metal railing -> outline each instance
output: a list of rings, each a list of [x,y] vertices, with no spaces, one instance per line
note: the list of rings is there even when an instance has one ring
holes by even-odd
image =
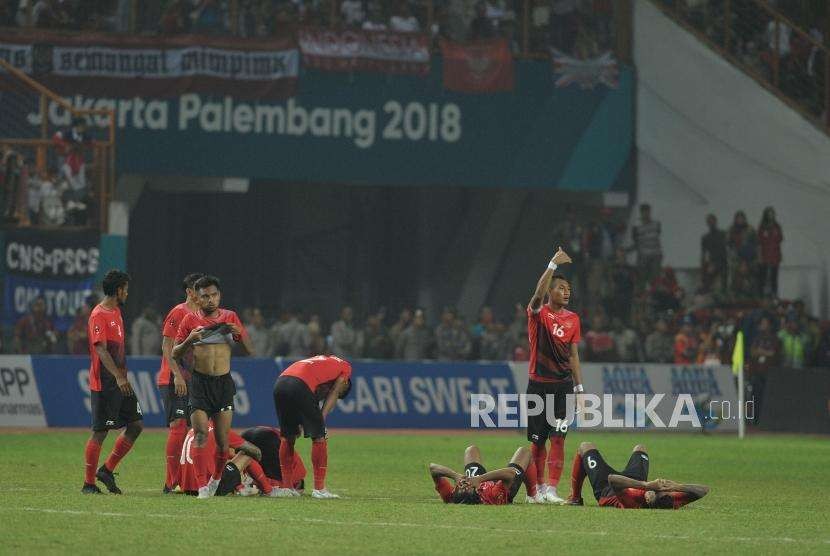
[[[830,88],[827,83],[830,72],[830,57],[828,53],[828,22],[816,22],[816,26],[806,30],[798,27],[793,21],[775,9],[765,0],[703,0],[695,2],[684,0],[651,0],[664,12],[726,58],[775,94],[783,101],[830,135]]]
[[[88,121],[94,118],[106,127],[105,138],[92,140],[89,146],[89,185],[94,194],[97,207],[97,217],[87,223],[88,227],[98,226],[102,233],[108,229],[108,208],[115,186],[115,115],[113,109],[82,109],[74,107],[60,96],[0,58],[0,75],[4,75],[2,84],[4,104],[0,109],[0,114],[5,121],[0,128],[0,145],[5,151],[12,150],[33,159],[35,168],[40,172],[46,171],[55,155],[54,127],[50,125],[50,107],[63,109],[70,115],[70,119],[82,118]],[[17,208],[18,225],[32,225],[25,210],[25,200]],[[11,121],[26,122],[29,110],[36,106],[37,128],[29,122],[14,126]]]

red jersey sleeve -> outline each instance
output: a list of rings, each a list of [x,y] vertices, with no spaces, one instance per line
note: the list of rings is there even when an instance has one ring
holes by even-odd
[[[191,314],[187,314],[181,321],[178,327],[175,337],[175,343],[177,344],[183,342],[189,335],[191,331],[195,328],[194,321]]]
[[[636,509],[646,507],[645,496],[645,490],[633,488],[626,488],[617,494],[617,498],[624,508],[631,509]]]
[[[342,363],[340,376],[341,376],[351,381],[352,369],[351,364],[347,361],[343,361]]]
[[[235,450],[240,448],[245,442],[244,438],[242,438],[239,434],[232,430],[230,430],[228,434],[228,445]]]
[[[248,334],[246,329],[242,323],[238,316],[235,312],[231,311],[231,315],[228,321],[240,327],[241,333],[240,335],[234,335],[233,340],[239,342],[243,338],[247,338]]]
[[[88,334],[90,345],[101,343],[107,344],[107,320],[106,315],[99,313],[90,318]]]
[[[573,335],[570,343],[578,344],[581,340],[581,322],[579,317],[575,314],[575,326]]]
[[[182,320],[182,314],[174,307],[168,314],[165,319],[162,330],[162,336],[176,339],[179,326]]]
[[[541,311],[543,306],[540,306],[539,311],[534,312],[529,304],[526,309],[526,312],[529,320],[536,322],[540,321],[541,315]]]

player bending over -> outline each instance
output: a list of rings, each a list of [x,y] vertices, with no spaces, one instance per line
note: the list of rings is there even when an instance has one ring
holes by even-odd
[[[247,473],[256,483],[261,493],[268,496],[281,497],[293,496],[297,493],[302,493],[304,489],[304,479],[306,475],[306,469],[298,453],[294,451],[294,462],[292,468],[293,484],[284,483],[280,466],[279,451],[281,439],[278,429],[265,426],[256,426],[241,433],[242,439],[258,448],[261,454],[258,459],[243,451],[238,452],[226,465],[216,495],[225,495],[235,491],[242,492],[243,482],[242,473]]]
[[[464,452],[464,474],[459,473],[445,466],[433,463],[429,464],[429,471],[435,485],[435,489],[445,503],[467,504],[502,505],[512,503],[520,487],[524,483],[528,498],[536,496],[535,469],[530,450],[525,447],[517,448],[507,467],[488,472],[483,465],[480,451],[477,446],[471,445]],[[450,483],[450,479],[455,482],[454,486]]]
[[[656,479],[648,482],[649,459],[645,446],[639,444],[635,446],[625,469],[620,473],[609,466],[593,443],[582,442],[573,461],[571,481],[572,493],[565,504],[572,505],[584,505],[581,493],[583,481],[587,475],[599,506],[634,509],[677,509],[703,497],[709,492],[709,487],[702,485],[677,483],[666,479]]]

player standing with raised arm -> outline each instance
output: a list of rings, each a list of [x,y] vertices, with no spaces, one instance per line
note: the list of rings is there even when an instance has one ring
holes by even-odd
[[[102,286],[105,297],[91,312],[88,323],[88,338],[91,363],[89,377],[92,419],[92,436],[87,442],[85,450],[85,478],[81,493],[96,494],[102,493],[95,483],[96,478],[102,482],[112,494],[121,494],[121,490],[116,485],[113,472],[120,461],[130,450],[143,429],[143,419],[138,400],[128,379],[125,352],[125,330],[120,309],[128,297],[129,275],[118,270],[110,270],[104,277]],[[124,428],[124,432],[116,439],[112,452],[102,466],[96,470],[102,445],[110,429]]]
[[[542,397],[542,412],[537,415],[528,415],[527,437],[531,443],[531,451],[537,472],[537,493],[533,500],[537,502],[563,503],[563,499],[558,496],[557,489],[564,462],[564,444],[568,426],[566,419],[566,395],[573,393],[581,393],[583,389],[578,349],[581,333],[580,319],[576,314],[566,309],[571,293],[569,282],[563,275],[554,273],[558,266],[572,261],[560,246],[539,280],[534,293],[527,308],[528,322],[528,335],[530,347],[528,394]],[[549,484],[545,484],[544,478],[547,453],[545,445],[549,437],[551,441],[550,457],[547,461],[549,476]],[[549,423],[547,417],[548,395],[554,403],[555,423]]]
[[[181,358],[192,346],[194,363],[189,393],[192,425],[196,433],[192,452],[200,486],[198,497],[203,499],[213,496],[219,484],[222,471],[229,456],[228,434],[231,428],[236,388],[229,371],[233,342],[241,343],[246,353],[251,355],[254,351],[249,337],[236,312],[219,307],[221,296],[218,277],[204,276],[195,283],[200,308],[197,312],[187,314],[180,324],[172,354],[173,358]],[[207,478],[205,470],[207,466],[205,448],[211,417],[214,423],[214,434],[217,446],[213,476]]]
[[[179,326],[185,315],[199,310],[198,298],[194,286],[195,282],[204,275],[200,273],[190,273],[182,280],[182,287],[185,293],[185,300],[171,308],[162,324],[162,357],[157,382],[165,412],[168,426],[168,434],[165,451],[166,455],[166,476],[163,493],[171,493],[179,482],[180,455],[189,424],[188,387],[193,360],[190,351],[178,360],[171,355]]]

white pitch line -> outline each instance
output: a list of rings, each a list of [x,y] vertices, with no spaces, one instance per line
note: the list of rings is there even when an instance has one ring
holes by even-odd
[[[404,528],[444,529],[506,533],[530,533],[541,534],[562,532],[555,529],[540,530],[534,529],[496,528],[466,525],[453,525],[395,522],[347,521],[318,518],[292,518],[288,517],[270,518],[231,516],[203,515],[200,520],[211,519],[220,521],[263,522],[274,522],[278,521],[313,524],[394,528]],[[666,540],[699,540],[725,542],[770,543],[830,544],[830,539],[796,539],[788,537],[715,537],[706,536],[698,538],[682,535],[674,535],[658,534],[650,535],[638,533],[638,537]],[[172,514],[131,514],[125,513],[27,507],[13,508],[13,507],[0,508],[0,512],[35,512],[53,514],[86,515],[113,517],[142,517],[175,518],[181,516]],[[577,535],[606,537],[615,535],[616,531],[570,531],[569,532]]]

